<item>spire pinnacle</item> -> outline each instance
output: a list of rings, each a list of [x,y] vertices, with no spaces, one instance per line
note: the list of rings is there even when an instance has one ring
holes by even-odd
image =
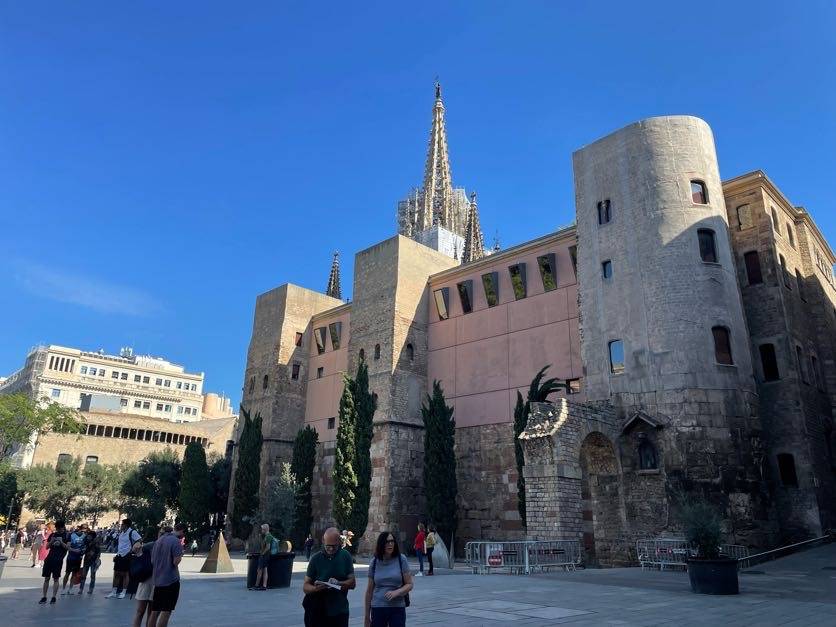
[[[469,210],[468,211],[463,254],[462,259],[463,264],[480,259],[484,257],[484,238],[481,229],[479,220],[476,191],[471,193]]]
[[[438,77],[436,77],[435,86],[435,96],[436,100],[441,100],[441,85],[438,79]]]
[[[419,232],[429,228],[436,224],[449,229],[453,226],[453,189],[444,116],[444,108],[441,98],[441,83],[435,82],[436,98],[433,114],[423,186],[424,196],[424,206],[420,216],[420,222],[417,226]]]
[[[342,299],[341,295],[340,276],[339,251],[335,251],[333,255],[333,259],[326,292],[327,295],[337,299]]]

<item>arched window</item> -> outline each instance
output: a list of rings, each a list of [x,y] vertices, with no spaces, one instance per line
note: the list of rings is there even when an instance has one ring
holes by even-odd
[[[374,350],[374,359],[379,361],[380,357],[380,344],[376,344]]]
[[[640,442],[638,449],[639,464],[640,470],[649,470],[658,468],[658,461],[656,449],[650,441],[645,439]]]
[[[268,387],[268,375],[264,375],[263,380],[262,386],[265,391]]]
[[[361,348],[359,351],[359,359],[360,361],[364,361],[365,357],[365,353],[364,349]]]
[[[777,454],[778,468],[781,482],[784,487],[798,487],[798,482],[795,464],[793,455],[788,453]]]
[[[62,453],[60,455],[59,453],[56,467],[59,467],[63,465],[68,464],[72,461],[72,454]]]
[[[414,363],[414,348],[412,344],[408,343],[406,346],[406,354],[408,359],[410,363]]]
[[[692,201],[697,204],[708,204],[708,196],[706,187],[704,182],[699,180],[691,180],[690,182]]]
[[[95,456],[91,455],[86,457],[85,463],[86,467],[88,465],[94,465],[98,464],[98,456]]]
[[[732,365],[733,363],[730,340],[730,335],[729,331],[726,327],[718,326],[714,326],[712,330],[714,342],[715,359],[717,363],[727,365]]]
[[[794,248],[796,247],[793,228],[791,223],[787,222],[787,234],[790,245]]]
[[[702,261],[708,263],[717,263],[717,257],[714,231],[710,229],[698,229],[698,238],[700,254]]]

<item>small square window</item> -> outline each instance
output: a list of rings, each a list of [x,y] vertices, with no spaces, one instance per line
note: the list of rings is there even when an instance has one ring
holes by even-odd
[[[172,407],[170,404],[166,404],[164,407],[164,411],[167,412],[171,412]]]
[[[124,372],[120,373],[120,380],[128,380],[128,373]]]
[[[150,409],[150,402],[148,401],[144,402],[143,401],[142,408],[145,409]]]
[[[80,374],[87,374],[88,369],[87,366],[81,366],[80,369]]]
[[[97,374],[97,368],[91,367],[90,367],[88,371],[91,376],[96,376]]]
[[[120,405],[123,407],[127,407],[128,405],[128,399],[126,398],[121,398],[120,401]]]
[[[614,374],[618,374],[623,372],[625,368],[623,342],[620,340],[614,340],[609,342],[608,346],[610,366],[610,372]]]
[[[59,398],[60,396],[61,390],[55,388],[51,390],[51,397],[54,398]]]
[[[119,372],[117,371],[112,371],[111,376],[114,379],[119,379]]]
[[[331,430],[335,428],[335,417],[329,417],[327,421],[327,427],[330,431]]]
[[[166,379],[165,381],[164,379],[164,386],[166,387],[170,387],[171,385],[171,380]]]
[[[297,380],[299,379],[300,371],[300,364],[298,363],[293,363],[292,366],[291,379],[293,380]]]
[[[704,182],[697,180],[692,180],[690,183],[692,199],[695,204],[708,204],[708,197],[706,187]]]
[[[142,404],[143,403],[139,400],[135,400],[133,405],[135,409],[136,408],[141,408]]]
[[[607,261],[602,262],[602,278],[606,280],[612,278],[612,264],[610,260],[605,260]]]
[[[157,403],[156,406],[156,411],[160,412],[164,410],[163,409],[164,405],[161,403]]]
[[[162,378],[156,378],[155,381],[155,385],[160,386],[162,386],[163,381]]]
[[[150,382],[150,377],[148,376],[144,376],[142,379],[142,383],[145,384],[149,384]]]
[[[295,346],[299,347],[302,346],[303,337],[303,333],[301,332],[296,332],[295,335]]]
[[[105,369],[101,368],[103,369],[99,369],[99,373],[98,373],[100,377],[104,377],[105,375]]]
[[[141,382],[142,377],[140,376],[142,375],[134,375],[133,381],[138,383]]]
[[[499,301],[499,297],[498,272],[493,272],[482,275],[482,281],[487,304],[489,308],[497,305]]]

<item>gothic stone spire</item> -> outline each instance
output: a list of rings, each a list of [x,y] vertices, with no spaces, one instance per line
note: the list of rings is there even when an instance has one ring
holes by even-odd
[[[428,229],[435,223],[450,229],[453,225],[453,190],[444,117],[444,107],[441,96],[441,83],[435,82],[435,100],[423,186],[424,196],[424,206],[417,224],[418,231]]]
[[[331,269],[326,292],[327,295],[337,299],[342,299],[341,295],[340,278],[339,252],[335,250],[333,258]]]
[[[474,191],[471,196],[466,228],[463,254],[462,255],[462,264],[477,260],[484,257],[484,240],[480,225],[476,198],[476,194]]]

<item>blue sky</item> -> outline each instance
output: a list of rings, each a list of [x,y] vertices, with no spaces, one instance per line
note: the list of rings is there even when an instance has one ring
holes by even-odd
[[[238,403],[255,296],[286,281],[324,290],[333,249],[343,251],[343,283],[350,292],[353,253],[395,233],[395,202],[421,180],[436,74],[443,82],[454,183],[477,191],[485,237],[508,246],[545,233],[573,220],[572,151],[634,120],[661,114],[694,114],[708,121],[715,133],[723,179],[761,167],[795,203],[808,207],[831,243],[836,243],[836,218],[830,193],[836,162],[836,7],[832,2],[573,3],[561,2],[325,3],[277,2],[0,2],[0,9],[0,374],[17,370],[31,345],[51,343],[115,352],[124,344],[206,373],[206,389],[226,392]]]

